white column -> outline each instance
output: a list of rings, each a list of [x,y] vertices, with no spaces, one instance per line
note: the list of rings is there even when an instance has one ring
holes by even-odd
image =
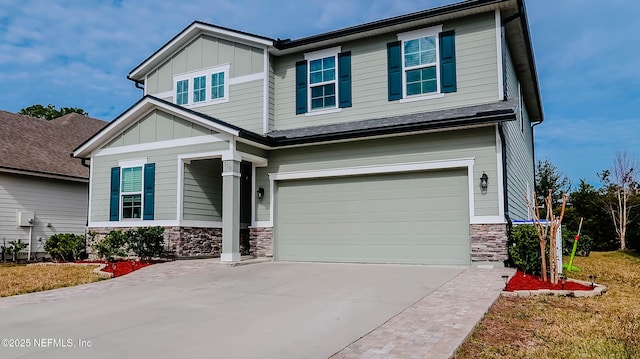
[[[235,153],[230,156],[223,156],[223,170],[222,175],[223,179],[222,210],[222,246],[221,261],[226,262],[235,262],[240,261],[239,243],[240,219],[240,180],[241,176],[240,169],[240,158]]]

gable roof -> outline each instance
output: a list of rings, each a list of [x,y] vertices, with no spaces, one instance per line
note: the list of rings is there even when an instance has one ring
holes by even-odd
[[[50,121],[3,111],[0,111],[0,171],[28,174],[36,176],[53,177],[74,180],[85,180],[89,178],[88,168],[84,167],[79,160],[71,157],[70,152],[80,143],[107,124],[106,122],[75,113],[69,114]]]
[[[523,96],[532,122],[542,122],[544,118],[541,96],[524,0],[467,0],[452,4],[371,22],[359,25],[293,40],[287,39],[283,40],[271,38],[231,29],[199,21],[195,21],[132,70],[127,78],[137,83],[143,83],[146,74],[164,62],[166,58],[182,48],[201,34],[209,34],[223,38],[264,48],[275,56],[333,46],[337,44],[386,33],[406,31],[457,18],[500,9],[502,14],[502,25],[505,29],[505,37],[511,51],[512,58],[522,86]]]

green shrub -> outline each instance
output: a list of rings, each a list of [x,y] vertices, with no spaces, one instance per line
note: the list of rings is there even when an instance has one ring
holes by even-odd
[[[576,256],[589,256],[592,248],[593,242],[592,238],[588,235],[583,235],[581,234],[579,238],[576,252]],[[572,250],[575,238],[577,232],[571,231],[566,228],[562,228],[563,248],[563,255],[567,256],[571,255]]]
[[[535,227],[532,225],[519,225],[513,227],[510,234],[510,239],[508,251],[510,260],[516,267],[526,273],[536,274],[541,272],[541,257],[539,239]]]
[[[23,242],[19,239],[16,241],[10,241],[8,242],[9,246],[2,246],[3,251],[4,249],[5,255],[9,255],[12,256],[14,262],[18,261],[17,260],[18,255],[20,252],[28,247],[28,244]]]
[[[163,254],[164,250],[164,227],[138,227],[140,228],[128,230],[125,234],[127,238],[127,248],[142,260],[148,260],[159,257]]]
[[[111,260],[117,257],[123,257],[127,255],[126,249],[127,239],[124,233],[120,230],[111,230],[105,237],[105,238],[93,245],[93,249],[96,251],[98,256],[103,259],[107,260]]]
[[[85,240],[84,236],[70,233],[59,233],[51,236],[46,242],[44,246],[45,251],[47,251],[54,260],[65,261],[74,261],[80,259],[86,251]]]

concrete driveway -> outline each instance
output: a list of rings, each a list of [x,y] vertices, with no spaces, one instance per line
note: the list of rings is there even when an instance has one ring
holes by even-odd
[[[0,357],[51,358],[179,358],[205,357],[228,358],[328,358],[380,326],[396,315],[469,269],[464,267],[303,263],[270,262],[236,267],[227,267],[214,260],[180,261],[148,267],[124,277],[82,286],[0,299]]]

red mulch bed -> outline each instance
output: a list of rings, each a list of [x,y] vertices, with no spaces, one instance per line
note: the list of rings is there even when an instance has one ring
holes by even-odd
[[[157,262],[141,261],[122,260],[120,261],[81,261],[77,263],[86,263],[107,264],[107,266],[100,271],[104,272],[113,273],[113,276],[116,277],[122,276],[130,273],[141,268],[142,268],[153,264]]]
[[[550,281],[543,282],[540,277],[529,274],[525,275],[522,271],[518,270],[514,276],[510,280],[507,285],[507,291],[513,292],[519,290],[538,290],[542,289],[559,290],[569,290],[573,291],[578,290],[589,291],[593,289],[588,285],[584,285],[567,280],[563,288],[560,280],[557,285],[552,285]]]

